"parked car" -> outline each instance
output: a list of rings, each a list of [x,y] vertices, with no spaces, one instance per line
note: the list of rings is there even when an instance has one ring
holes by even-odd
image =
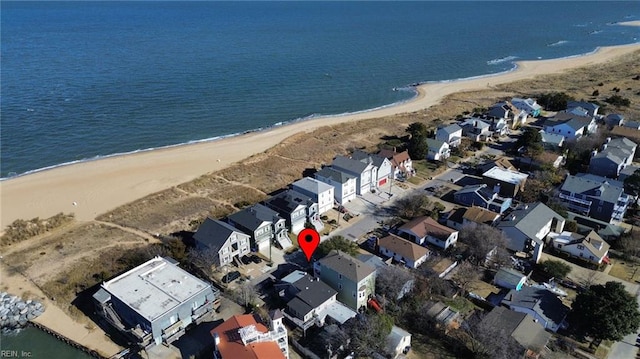
[[[253,254],[249,256],[252,262],[257,264],[262,262],[264,260],[258,256],[254,254]]]
[[[248,255],[245,255],[240,258],[240,259],[243,264],[246,265],[250,264],[252,262],[252,258]]]
[[[222,282],[227,284],[232,282],[237,279],[241,276],[240,272],[236,271],[234,271],[228,273],[222,277]]]

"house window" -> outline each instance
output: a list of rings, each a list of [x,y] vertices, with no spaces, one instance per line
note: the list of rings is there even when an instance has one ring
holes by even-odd
[[[341,290],[343,288],[342,284],[339,284],[339,290]]]
[[[584,248],[584,246],[582,245],[577,245],[577,248],[581,250],[585,249]]]
[[[339,279],[342,279],[342,275],[340,273],[339,275]]]

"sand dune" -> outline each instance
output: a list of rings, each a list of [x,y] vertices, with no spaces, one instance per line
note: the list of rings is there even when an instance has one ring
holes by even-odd
[[[534,77],[543,74],[557,73],[574,68],[605,63],[621,55],[640,49],[640,43],[613,47],[604,47],[589,55],[550,60],[519,62],[516,70],[496,75],[464,80],[421,85],[417,89],[419,94],[410,101],[394,106],[367,112],[340,116],[325,117],[275,128],[270,130],[210,142],[186,145],[115,157],[70,165],[10,179],[0,182],[1,207],[0,229],[16,219],[26,219],[36,217],[48,217],[59,212],[74,212],[78,220],[91,220],[100,214],[144,196],[193,179],[201,175],[227,167],[231,164],[266,150],[294,134],[304,131],[312,131],[322,126],[418,111],[438,103],[443,97],[456,92],[482,89],[496,85]]]

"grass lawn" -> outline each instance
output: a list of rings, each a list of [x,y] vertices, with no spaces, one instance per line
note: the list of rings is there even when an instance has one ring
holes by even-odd
[[[455,298],[443,300],[443,302],[447,305],[453,310],[458,312],[462,315],[465,315],[475,309],[477,307],[473,303],[465,298],[459,296]]]
[[[428,178],[433,176],[438,173],[439,164],[434,163],[426,160],[418,160],[413,162],[413,166],[416,171],[416,176],[424,179],[428,179]]]
[[[611,259],[612,265],[609,275],[619,278],[623,280],[633,282],[636,280],[640,280],[640,265],[633,262],[627,261],[620,259]]]
[[[425,180],[425,179],[421,177],[416,176],[409,178],[407,181],[415,185],[419,185],[426,181]]]
[[[411,349],[407,356],[407,359],[453,359],[457,357],[454,354],[450,352],[443,342],[439,341],[438,339],[420,334],[412,334]]]
[[[595,354],[593,355],[598,358],[603,359],[607,358],[609,352],[614,342],[610,341],[602,341],[596,350]]]

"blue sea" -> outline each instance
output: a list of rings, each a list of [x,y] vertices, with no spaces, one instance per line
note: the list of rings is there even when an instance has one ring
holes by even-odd
[[[626,44],[640,41],[640,28],[616,25],[620,22],[640,19],[638,2],[593,1],[401,2],[46,2],[1,1],[1,12],[1,108],[1,178],[77,161],[222,137],[316,117],[368,110],[406,100],[415,95],[407,85],[418,82],[441,81],[492,74],[513,69],[513,61],[565,57],[588,53],[600,46]]]

